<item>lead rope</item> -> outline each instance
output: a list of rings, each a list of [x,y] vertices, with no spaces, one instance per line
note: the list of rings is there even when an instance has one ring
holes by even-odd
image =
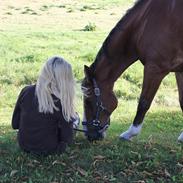
[[[85,130],[77,128],[73,128],[73,130],[85,133],[88,131],[86,130]]]

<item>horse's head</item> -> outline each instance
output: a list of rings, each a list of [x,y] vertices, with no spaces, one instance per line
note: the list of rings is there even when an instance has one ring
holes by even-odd
[[[84,112],[83,127],[86,132],[85,135],[87,136],[88,140],[93,141],[102,139],[105,137],[105,133],[110,124],[110,116],[111,114],[117,106],[117,100],[112,90],[113,86],[114,85],[110,86],[110,82],[108,83],[98,82],[92,73],[89,67],[85,66],[85,77],[82,83],[82,87],[84,94]]]

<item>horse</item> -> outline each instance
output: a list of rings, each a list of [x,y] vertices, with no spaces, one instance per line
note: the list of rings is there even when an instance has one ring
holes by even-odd
[[[85,134],[90,141],[103,139],[106,131],[110,123],[110,117],[112,113],[116,108],[118,104],[118,101],[113,91],[114,83],[122,74],[126,69],[137,61],[139,61],[144,65],[143,83],[135,117],[129,129],[120,135],[119,138],[125,140],[130,140],[135,136],[139,134],[142,128],[144,118],[146,113],[150,107],[153,99],[164,77],[171,72],[175,72],[176,80],[178,88],[180,106],[183,111],[183,18],[183,1],[177,0],[139,0],[125,14],[111,31],[104,41],[94,61],[89,67],[85,65],[84,70],[85,76],[81,84],[84,89],[84,108],[83,127],[86,132]],[[179,141],[183,142],[183,131],[178,138]]]

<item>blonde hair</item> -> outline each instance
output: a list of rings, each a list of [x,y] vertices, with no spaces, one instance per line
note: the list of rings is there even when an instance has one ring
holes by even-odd
[[[38,99],[39,111],[39,112],[48,113],[53,113],[54,109],[58,111],[59,110],[55,105],[52,97],[51,94],[53,94],[58,98],[59,98],[61,103],[62,109],[62,113],[65,120],[68,121],[73,117],[77,116],[76,115],[74,108],[75,88],[75,83],[72,72],[72,68],[71,65],[62,58],[57,56],[55,56],[51,58],[47,60],[47,61],[43,67],[40,75],[37,81],[35,93]]]

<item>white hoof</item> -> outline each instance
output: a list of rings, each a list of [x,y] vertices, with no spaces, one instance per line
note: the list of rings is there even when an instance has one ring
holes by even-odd
[[[142,126],[142,124],[141,124],[137,126],[131,125],[128,130],[120,135],[120,139],[125,140],[131,140],[132,137],[138,135],[140,133]]]
[[[183,131],[178,138],[179,143],[180,142],[183,142]]]

